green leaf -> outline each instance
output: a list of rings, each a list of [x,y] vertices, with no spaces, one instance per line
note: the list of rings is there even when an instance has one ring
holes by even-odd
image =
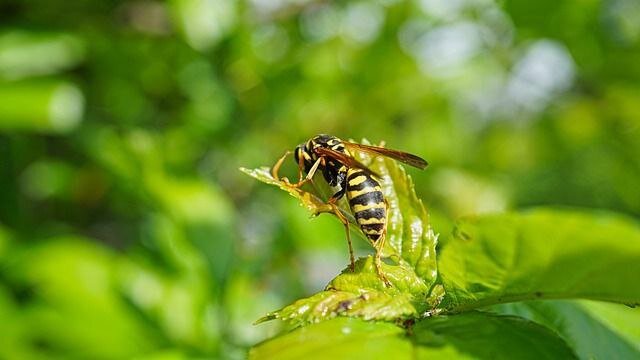
[[[393,285],[388,288],[381,282],[375,270],[373,257],[360,258],[356,263],[355,273],[346,269],[329,283],[325,290],[307,298],[301,299],[282,309],[268,314],[256,323],[274,319],[282,319],[294,326],[317,322],[337,316],[345,316],[360,317],[367,320],[384,320],[391,321],[402,318],[416,317],[420,315],[430,307],[434,307],[436,303],[428,304],[427,297],[429,288],[423,280],[417,277],[412,268],[404,262],[399,265],[382,264],[386,276]]]
[[[478,312],[471,312],[465,314],[436,317],[425,319],[406,329],[401,327],[386,323],[368,322],[357,319],[339,318],[300,328],[276,338],[257,345],[250,351],[249,358],[255,360],[282,359],[304,359],[308,360],[333,358],[340,359],[422,359],[445,358],[518,359],[575,359],[575,355],[565,342],[549,329],[528,320],[511,316],[501,316]]]
[[[471,358],[492,359],[568,359],[577,357],[567,344],[553,332],[543,326],[519,317],[495,315],[479,312],[468,312],[464,314],[449,316],[436,316],[420,322],[414,328],[414,342],[420,346],[420,358],[444,358],[444,348],[448,352],[454,350],[457,355]]]
[[[302,206],[303,206],[314,216],[325,212],[330,213],[333,209],[325,203],[326,202],[316,195],[306,191],[299,187],[293,187],[286,183],[272,177],[270,168],[266,167],[262,167],[254,169],[249,169],[241,167],[239,170],[256,179],[265,183],[279,187],[282,190],[288,193],[299,200]],[[353,223],[353,217],[347,213],[345,215],[351,216],[351,220]]]
[[[496,215],[460,222],[455,230],[454,235],[441,252],[439,259],[439,269],[446,293],[441,307],[451,312],[458,312],[499,303],[537,299],[582,298],[632,304],[640,304],[640,226],[627,218],[598,212],[591,213],[557,210],[539,209],[525,213]]]
[[[363,321],[358,319],[337,318],[331,320],[300,328],[276,338],[262,343],[252,348],[249,354],[249,359],[262,360],[272,359],[285,360],[290,359],[294,360],[303,359],[307,360],[320,359],[390,359],[411,359],[411,343],[405,339],[403,329],[393,324]]]
[[[602,322],[587,307],[576,301],[556,300],[554,301],[535,301],[496,305],[490,309],[500,313],[520,316],[531,320],[550,328],[561,336],[575,351],[583,359],[635,359],[640,358],[640,348],[632,344],[617,332]],[[624,305],[610,304],[619,308],[624,308]],[[632,310],[628,309],[623,309],[628,313]]]
[[[433,286],[437,277],[437,265],[435,255],[437,236],[430,227],[427,213],[420,199],[415,195],[413,181],[396,161],[383,157],[372,157],[363,153],[352,154],[381,176],[381,186],[389,205],[386,245],[382,255],[392,258],[396,264],[383,264],[384,273],[393,286],[387,289],[376,273],[371,257],[361,258],[356,262],[355,272],[346,269],[328,284],[325,290],[267,315],[257,321],[261,322],[274,319],[282,319],[294,325],[316,322],[338,316],[354,316],[366,319],[389,320],[421,316],[424,312],[435,307],[442,295],[443,287]],[[313,193],[300,188],[295,188],[284,182],[273,178],[269,168],[264,167],[252,170],[241,168],[240,170],[255,178],[268,184],[276,186],[294,196],[314,215],[332,210],[324,201],[319,193],[323,193],[324,187],[318,180]],[[345,201],[341,201],[341,211],[355,224]],[[429,296],[431,288],[433,295]]]
[[[583,309],[588,312],[591,316],[599,321],[606,326],[614,331],[631,344],[637,349],[640,349],[640,323],[640,307],[632,308],[617,304],[582,300],[578,302]]]

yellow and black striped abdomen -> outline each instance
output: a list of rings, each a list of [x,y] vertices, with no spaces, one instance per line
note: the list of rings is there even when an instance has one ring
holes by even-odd
[[[374,243],[379,240],[385,232],[386,222],[386,203],[379,183],[373,178],[365,172],[356,168],[349,168],[347,174],[347,187],[346,191],[347,197],[351,210],[363,233]]]

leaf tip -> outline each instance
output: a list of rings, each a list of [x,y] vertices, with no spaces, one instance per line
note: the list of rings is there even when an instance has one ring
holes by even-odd
[[[262,323],[276,319],[278,317],[276,313],[269,313],[264,316],[256,320],[253,324],[254,325],[258,325]]]

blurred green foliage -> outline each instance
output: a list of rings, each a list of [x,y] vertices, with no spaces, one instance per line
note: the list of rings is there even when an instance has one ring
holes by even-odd
[[[307,0],[43,1],[1,0],[0,9],[0,358],[19,359],[62,357],[99,358],[180,358],[193,356],[244,358],[247,347],[277,332],[277,324],[251,325],[261,315],[321,288],[348,260],[342,225],[327,215],[311,221],[294,199],[244,176],[236,168],[271,164],[286,150],[320,132],[347,138],[367,139],[424,156],[432,165],[426,172],[412,171],[419,195],[425,200],[436,232],[448,233],[455,217],[548,204],[607,209],[638,217],[640,211],[640,6],[635,0],[570,1],[414,0],[335,2]],[[371,251],[361,240],[359,253]]]

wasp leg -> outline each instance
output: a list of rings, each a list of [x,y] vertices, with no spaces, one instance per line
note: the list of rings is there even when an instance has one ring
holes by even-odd
[[[279,178],[279,170],[287,156],[288,156],[293,152],[289,151],[286,151],[284,155],[276,162],[276,164],[272,167],[271,172],[272,177],[277,180],[281,180],[287,183],[289,183],[289,181],[286,177],[282,179]]]
[[[333,202],[329,201],[328,203],[331,207],[334,213],[339,219],[343,224],[345,228],[348,245],[350,258],[350,266],[351,272],[355,272],[355,261],[353,249],[350,235],[349,222],[347,218],[342,214],[338,206]]]
[[[343,197],[346,191],[347,180],[345,176],[343,183],[339,185],[341,188],[334,194],[330,197],[327,203],[332,207],[334,214],[338,217],[345,227],[346,235],[349,249],[351,265],[350,266],[352,272],[356,271],[355,270],[355,261],[353,249],[351,240],[350,236],[349,223],[348,219],[343,215],[337,205],[337,201]]]
[[[343,197],[346,191],[346,186],[341,185],[341,189],[329,198],[328,203],[333,203],[333,204],[337,203],[337,201]],[[346,177],[345,179],[345,184],[346,182]]]
[[[385,225],[382,236],[380,238],[374,245],[376,251],[374,259],[374,262],[376,269],[377,274],[384,283],[386,287],[390,287],[393,285],[389,281],[384,274],[382,270],[382,263],[381,258],[383,249],[386,239],[387,227],[385,221]],[[389,206],[387,201],[385,198],[386,213],[388,216],[388,212]]]
[[[302,156],[299,156],[298,161],[298,182],[301,182],[303,178],[304,160]]]
[[[376,248],[376,253],[374,258],[374,262],[376,269],[377,274],[379,277],[384,283],[386,287],[391,287],[392,285],[383,272],[382,269],[381,253],[382,249],[380,248],[381,249]],[[384,236],[380,241],[381,247],[384,243]]]
[[[304,184],[312,179],[321,162],[324,162],[324,158],[320,157],[316,161],[309,171],[306,177],[303,179],[294,184],[289,184],[292,186],[296,188],[300,187]]]

